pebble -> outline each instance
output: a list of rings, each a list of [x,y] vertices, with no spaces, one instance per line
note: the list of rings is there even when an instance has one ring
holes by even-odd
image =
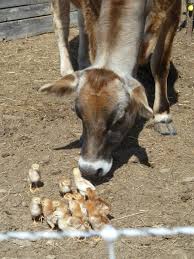
[[[162,170],[161,168],[159,172],[162,173],[169,173],[171,169],[169,168],[163,168]]]
[[[0,193],[7,193],[7,190],[3,189],[0,189]]]
[[[185,183],[194,182],[194,177],[187,177],[183,179],[182,182],[183,183]]]
[[[56,256],[54,255],[48,255],[44,258],[49,259],[56,259]]]
[[[29,241],[27,240],[12,240],[12,243],[19,245],[21,247],[29,247],[33,244]]]
[[[7,153],[3,153],[2,156],[1,154],[2,158],[6,158],[6,157],[10,156],[10,153],[6,152]]]
[[[43,156],[41,163],[41,164],[45,165],[43,164],[48,164],[50,161],[50,156],[48,155],[44,155],[46,156]]]
[[[46,243],[46,245],[50,245],[48,246],[54,245],[54,241],[52,240],[48,240]]]
[[[137,156],[133,155],[132,155],[129,160],[130,163],[139,163],[139,160]]]
[[[27,203],[23,201],[22,204],[23,207],[28,207]]]
[[[185,194],[181,196],[181,200],[184,202],[188,202],[187,201],[192,199],[191,195],[189,194]]]

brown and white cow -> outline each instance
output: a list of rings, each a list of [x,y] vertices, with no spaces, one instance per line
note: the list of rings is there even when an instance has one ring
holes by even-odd
[[[75,106],[78,117],[82,120],[83,128],[83,143],[79,162],[79,166],[83,174],[89,176],[102,176],[109,172],[112,166],[112,152],[121,142],[133,124],[138,113],[147,118],[154,116],[157,130],[162,134],[176,134],[169,111],[169,103],[167,95],[167,80],[169,68],[169,61],[173,39],[178,25],[181,7],[181,0],[94,0],[88,0],[72,1],[79,7],[81,7],[85,22],[85,28],[89,38],[90,54],[92,65],[77,72],[73,71],[69,58],[67,50],[67,33],[65,39],[63,31],[65,27],[60,24],[66,24],[65,31],[68,31],[68,22],[64,23],[64,12],[68,21],[69,1],[58,0],[53,4],[54,10],[54,17],[61,56],[61,71],[64,77],[56,82],[41,87],[40,91],[54,92],[58,94],[64,94],[69,92],[76,91],[77,95]],[[139,81],[137,81],[135,72],[138,64],[146,62],[152,52],[151,61],[151,67],[155,82],[155,98],[153,110],[149,107],[144,88]],[[81,34],[80,38],[81,42],[82,57],[87,58],[87,48],[85,44],[87,40],[84,34],[83,25],[83,20],[80,19]]]

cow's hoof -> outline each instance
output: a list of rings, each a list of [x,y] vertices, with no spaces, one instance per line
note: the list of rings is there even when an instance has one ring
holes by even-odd
[[[177,132],[174,125],[172,121],[168,122],[155,122],[154,127],[154,129],[162,135],[169,135],[173,136],[177,134]]]

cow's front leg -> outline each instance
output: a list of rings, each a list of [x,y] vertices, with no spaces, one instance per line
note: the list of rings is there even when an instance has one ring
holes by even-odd
[[[155,99],[153,108],[155,117],[155,127],[156,131],[157,131],[163,135],[176,135],[176,130],[173,123],[170,113],[170,108],[167,93],[167,80],[169,71],[170,57],[173,40],[178,26],[179,21],[179,17],[181,5],[181,1],[175,1],[175,5],[171,10],[161,28],[160,33],[155,50],[152,56],[151,61],[151,67],[152,71],[155,81]]]
[[[89,60],[89,56],[88,37],[85,31],[84,20],[83,14],[82,14],[81,10],[78,11],[78,15],[79,33],[79,41],[78,58],[79,70],[81,70],[89,66],[90,64]]]
[[[60,71],[62,76],[73,73],[74,71],[71,63],[69,54],[68,49],[68,40],[69,32],[70,12],[70,1],[68,0],[52,0],[52,4],[53,18],[54,27],[58,45],[60,57]]]

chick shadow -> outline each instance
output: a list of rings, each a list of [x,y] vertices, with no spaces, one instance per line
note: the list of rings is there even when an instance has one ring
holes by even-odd
[[[96,179],[94,180],[90,179],[95,185],[99,185],[103,183],[108,182],[113,177],[116,170],[125,164],[128,163],[129,159],[133,156],[137,157],[137,161],[141,164],[148,167],[152,167],[149,161],[149,158],[146,151],[146,148],[140,146],[138,139],[141,132],[145,126],[146,120],[141,118],[137,118],[135,123],[133,127],[129,132],[120,145],[113,153],[114,162],[111,171],[104,177],[100,179]],[[153,106],[155,94],[155,83],[152,75],[150,65],[150,61],[148,63],[138,68],[137,79],[142,83],[145,88],[148,99],[149,104],[152,108]],[[174,87],[175,83],[178,78],[178,72],[172,61],[171,61],[167,85],[168,83],[168,95],[170,106],[178,102],[178,95]],[[74,69],[78,68],[77,60],[77,56],[78,50],[77,52],[79,41],[77,36],[70,43],[70,50],[71,50],[70,54]],[[81,148],[81,140],[76,140],[71,143],[54,148],[55,150]]]

